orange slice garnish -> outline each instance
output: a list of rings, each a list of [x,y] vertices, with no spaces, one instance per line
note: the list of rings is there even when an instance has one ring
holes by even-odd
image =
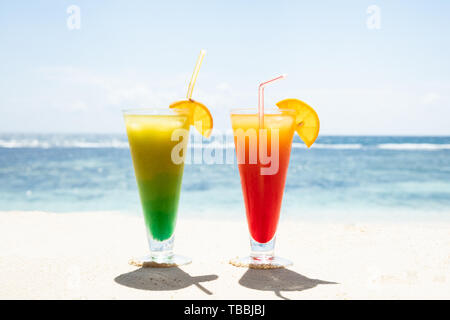
[[[296,131],[302,140],[308,148],[314,143],[318,136],[320,128],[320,123],[319,118],[315,110],[310,106],[304,102],[300,100],[296,99],[285,99],[275,104],[281,109],[285,109],[294,110],[296,113],[296,125],[297,123]]]
[[[207,107],[201,103],[190,99],[188,100],[183,100],[175,102],[170,105],[170,108],[180,109],[181,110],[188,110],[190,117],[190,122],[196,129],[200,133],[205,137],[209,137],[212,131],[213,127],[213,119]]]

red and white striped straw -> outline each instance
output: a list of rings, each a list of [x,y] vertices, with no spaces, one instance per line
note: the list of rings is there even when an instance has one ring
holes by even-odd
[[[258,90],[258,104],[259,120],[260,128],[264,128],[264,88],[265,86],[278,80],[284,79],[287,75],[286,74],[282,74],[282,75],[267,81],[260,84]]]

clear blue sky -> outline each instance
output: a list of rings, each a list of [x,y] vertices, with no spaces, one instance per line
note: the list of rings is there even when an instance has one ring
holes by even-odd
[[[184,98],[190,76],[200,49],[208,50],[193,97],[211,108],[217,128],[229,128],[228,109],[238,107],[257,107],[257,83],[282,73],[288,73],[288,78],[266,89],[266,106],[285,98],[299,98],[311,104],[321,117],[321,134],[450,135],[450,1],[378,1],[249,1],[102,1],[98,0],[42,1],[0,1],[0,132],[125,132],[120,110],[124,108],[151,106],[166,106],[175,100]],[[68,30],[66,22],[69,16],[67,9],[72,3],[81,9],[81,30]],[[381,11],[380,30],[371,30],[366,26],[369,5],[377,5]]]

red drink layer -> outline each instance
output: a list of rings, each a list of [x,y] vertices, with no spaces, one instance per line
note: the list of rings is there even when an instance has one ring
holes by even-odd
[[[246,210],[247,219],[250,233],[253,239],[260,243],[266,243],[273,239],[277,230],[290,155],[293,136],[295,128],[295,116],[287,112],[285,113],[264,115],[264,129],[260,131],[258,114],[232,114],[231,118],[235,139],[236,152]]]

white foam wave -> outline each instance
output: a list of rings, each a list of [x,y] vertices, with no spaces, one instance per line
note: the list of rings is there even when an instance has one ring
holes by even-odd
[[[128,148],[128,143],[119,140],[103,141],[99,142],[79,141],[75,140],[61,141],[41,141],[37,139],[21,139],[1,140],[0,138],[0,148],[39,148],[43,149],[54,148]]]
[[[97,141],[91,141],[72,139],[67,140],[61,139],[51,139],[47,140],[35,139],[19,139],[0,139],[0,148],[40,148],[42,149],[57,148],[128,148],[128,142],[123,140],[116,139]],[[387,143],[370,146],[366,146],[366,148],[374,148],[388,150],[421,150],[425,151],[446,150],[450,150],[450,144],[411,143]],[[217,149],[234,149],[234,142],[222,142],[214,141],[210,143],[204,142],[205,143],[190,142],[189,147],[193,149],[204,149],[208,148]],[[324,149],[349,150],[356,150],[365,148],[362,144],[325,144],[315,143],[311,148]],[[291,148],[298,149],[306,149],[305,143],[294,142]]]
[[[398,143],[396,144],[380,144],[377,146],[379,149],[394,150],[426,150],[430,151],[441,150],[446,150],[450,149],[450,144],[441,144],[413,143]]]
[[[363,146],[360,144],[313,144],[312,148],[325,149],[343,149],[341,150],[350,149],[361,149]],[[305,149],[306,145],[302,143],[293,143],[292,147],[294,148],[301,149]]]

